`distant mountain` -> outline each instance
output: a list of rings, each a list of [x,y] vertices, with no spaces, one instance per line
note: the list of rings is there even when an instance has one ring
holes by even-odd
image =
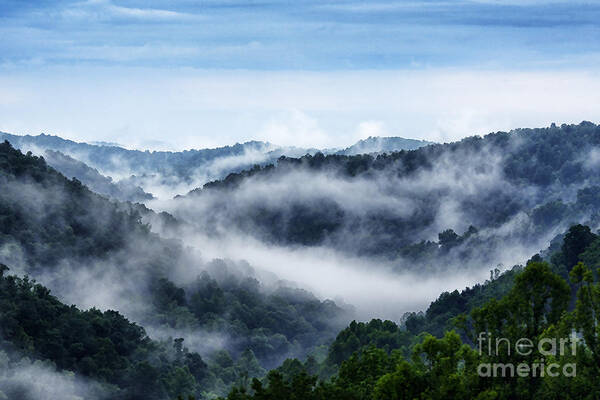
[[[207,165],[212,161],[225,158],[239,157],[243,159],[237,161],[250,163],[257,159],[261,160],[265,157],[255,157],[259,154],[263,155],[278,148],[268,142],[252,141],[213,149],[187,150],[179,152],[163,151],[152,151],[129,150],[121,147],[104,144],[97,145],[72,141],[57,136],[42,134],[35,136],[28,135],[22,136],[0,132],[0,140],[7,140],[15,147],[25,151],[40,153],[48,149],[61,152],[87,164],[105,174],[148,174],[157,173],[177,176],[181,179],[191,179],[198,167]],[[233,161],[227,164],[235,164]]]
[[[408,139],[400,137],[370,137],[359,141],[357,143],[343,150],[335,152],[335,154],[346,155],[371,154],[374,153],[386,153],[404,150],[414,150],[427,145],[433,144],[434,143],[422,140]]]
[[[282,154],[278,147],[266,142],[253,141],[213,149],[187,150],[179,152],[163,151],[148,151],[130,150],[115,146],[80,143],[50,135],[42,134],[35,136],[28,135],[22,136],[0,132],[0,141],[8,140],[15,148],[43,155],[46,150],[58,151],[91,167],[101,174],[117,180],[127,178],[127,185],[142,186],[145,191],[152,193],[156,190],[168,196],[178,193],[185,192],[206,182],[226,176],[229,172],[237,172],[251,167],[255,164],[262,164],[274,160]],[[82,178],[74,174],[77,179]]]
[[[100,146],[122,147],[123,148],[125,147],[119,144],[120,143],[101,141],[92,141],[87,143]]]
[[[370,155],[307,155],[300,158],[281,158],[274,164],[233,174],[222,180],[211,182],[177,200],[181,204],[172,208],[203,229],[216,230],[233,227],[268,242],[286,245],[325,246],[360,256],[383,256],[393,260],[409,259],[411,268],[453,265],[453,260],[463,266],[510,262],[503,259],[523,245],[525,254],[537,249],[573,222],[586,223],[595,228],[600,224],[600,126],[583,121],[580,125],[567,125],[493,133],[482,137],[470,137],[454,143],[429,145],[416,150]],[[471,260],[469,254],[486,257]],[[188,214],[188,209],[203,212]]]
[[[394,137],[384,138],[373,137],[363,140],[344,150],[331,149],[304,148],[289,146],[278,146],[268,142],[252,141],[211,149],[194,149],[177,152],[167,151],[151,151],[129,150],[112,143],[96,142],[92,144],[75,142],[57,136],[42,134],[35,136],[28,135],[22,136],[0,132],[0,141],[8,140],[14,147],[43,156],[46,150],[58,151],[64,155],[81,162],[99,174],[112,178],[113,182],[122,181],[121,189],[108,189],[105,184],[99,193],[115,196],[119,199],[142,199],[147,198],[140,191],[136,194],[127,192],[139,186],[143,191],[152,193],[160,197],[171,197],[177,194],[185,193],[210,181],[225,178],[228,174],[250,169],[255,165],[263,166],[274,162],[281,157],[300,157],[308,154],[313,155],[317,153],[354,155],[360,153],[379,153],[413,149],[429,144],[429,142]],[[71,165],[69,170],[65,170],[66,175],[75,177],[93,188],[88,171],[80,165],[75,168]],[[57,170],[63,171],[55,159]],[[99,184],[98,176],[93,181]],[[119,190],[126,193],[116,194]],[[63,160],[61,165],[65,168]]]
[[[101,174],[95,169],[90,167],[84,163],[62,153],[58,151],[46,150],[43,155],[47,163],[62,174],[68,177],[75,177],[93,191],[99,194],[122,201],[140,202],[153,199],[153,195],[144,191],[141,187],[129,184],[125,181],[113,182],[112,177],[107,177]]]

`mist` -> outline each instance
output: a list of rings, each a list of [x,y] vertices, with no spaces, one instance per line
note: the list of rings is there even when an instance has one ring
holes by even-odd
[[[489,274],[489,270],[455,272],[450,267],[447,273],[435,276],[427,276],[409,272],[393,272],[392,264],[367,258],[352,257],[326,247],[291,247],[268,245],[249,236],[227,235],[218,239],[205,236],[190,236],[184,241],[202,248],[204,254],[209,257],[220,256],[235,260],[244,260],[257,267],[273,273],[282,279],[293,282],[308,290],[321,298],[332,298],[339,304],[348,304],[354,306],[356,318],[363,321],[378,318],[399,321],[405,312],[423,310],[442,292],[464,287],[484,280]]]
[[[306,164],[280,163],[277,167],[247,177],[231,186],[206,188],[172,201],[153,200],[148,204],[152,209],[165,210],[185,222],[187,228],[179,231],[178,236],[186,245],[196,248],[205,256],[245,260],[257,268],[265,269],[284,279],[295,282],[320,296],[328,296],[356,307],[359,319],[377,317],[398,320],[404,312],[422,310],[441,293],[483,282],[494,268],[503,270],[525,262],[533,255],[547,248],[552,240],[576,221],[597,226],[586,212],[578,212],[541,229],[536,215],[538,208],[550,201],[574,202],[579,189],[597,182],[592,176],[584,181],[556,182],[544,187],[533,184],[520,184],[506,177],[505,169],[510,151],[518,153],[523,145],[521,138],[513,134],[507,151],[488,145],[475,149],[459,149],[442,153],[427,167],[412,173],[401,173],[403,166],[401,161],[386,168],[348,177],[334,166],[310,169]],[[438,252],[436,257],[415,260],[398,252],[388,252],[387,247],[413,246],[429,242],[435,250],[443,247],[437,235],[449,229],[463,236],[460,242],[447,250]],[[299,223],[297,206],[310,211],[299,216],[317,222],[327,218],[333,223],[323,230],[321,240],[307,243],[288,237],[289,227]],[[572,162],[589,170],[596,167],[593,148],[590,156]],[[398,226],[392,233],[381,228],[381,224],[372,222],[373,216],[383,223],[390,221]]]
[[[547,247],[551,240],[568,226],[566,219],[542,232],[535,232],[530,211],[549,197],[572,201],[578,189],[587,183],[557,184],[543,189],[533,185],[516,185],[505,177],[503,169],[507,156],[490,145],[479,149],[441,153],[430,166],[409,174],[397,172],[404,167],[400,161],[383,169],[353,176],[345,176],[334,166],[316,170],[301,165],[280,165],[270,172],[247,177],[239,185],[227,190],[207,189],[173,200],[167,195],[145,203],[153,210],[170,212],[184,228],[167,230],[153,212],[144,218],[155,234],[173,240],[172,245],[186,249],[180,259],[172,260],[170,268],[160,272],[178,285],[185,287],[207,269],[211,259],[223,259],[251,264],[252,272],[239,272],[241,276],[254,276],[262,283],[266,293],[282,283],[311,291],[323,300],[329,298],[356,308],[356,317],[364,320],[375,317],[399,320],[406,311],[422,310],[443,291],[460,289],[483,281],[495,267],[508,268],[525,262],[529,257]],[[149,308],[143,300],[150,290],[147,282],[154,273],[147,269],[148,255],[156,253],[151,244],[133,236],[126,239],[128,246],[106,258],[93,260],[65,259],[52,266],[52,270],[36,277],[53,289],[67,302],[86,308],[118,309],[133,320],[143,322],[159,339],[176,334],[172,329],[144,320]],[[280,215],[284,233],[298,205],[317,211],[317,216],[338,213],[339,228],[324,232],[322,240],[306,244],[283,240],[269,235],[270,225],[250,217],[261,209]],[[245,164],[264,161],[264,151],[245,151],[238,156],[218,158],[196,169],[192,182],[173,186],[176,176],[141,176],[159,193],[188,189],[195,182],[203,182]],[[399,253],[388,254],[376,246],[409,246],[428,241],[436,243],[440,232],[451,229],[461,235],[474,225],[478,233],[434,259],[414,260]],[[64,201],[60,192],[43,190],[27,184],[13,187],[21,204],[24,200],[42,223],[45,214],[39,198],[56,205]],[[498,224],[487,224],[488,203],[478,199],[491,199],[491,208],[497,196],[517,202],[519,209]],[[20,259],[23,252],[17,245],[4,244],[0,252],[10,265],[26,265]],[[122,176],[129,175],[131,166],[124,160],[115,157],[108,164],[113,172],[123,169]],[[228,338],[206,334],[207,349],[227,342]],[[594,148],[590,154],[577,162],[592,170],[596,168]],[[377,221],[394,221],[394,233],[381,230]],[[510,148],[517,152],[522,142],[515,136]],[[96,215],[97,221],[105,221],[107,217]]]
[[[26,243],[19,243],[18,238],[0,244],[0,262],[9,265],[10,273],[20,276],[28,275],[51,290],[63,303],[76,305],[80,309],[116,310],[131,321],[143,326],[150,337],[160,342],[170,342],[176,338],[183,338],[187,349],[200,354],[208,360],[218,351],[227,350],[236,358],[250,345],[250,338],[237,333],[227,314],[219,315],[218,323],[209,324],[192,313],[184,303],[192,301],[206,276],[215,281],[222,291],[233,294],[245,291],[260,301],[268,302],[271,295],[299,304],[335,311],[321,326],[322,341],[328,340],[352,318],[342,309],[312,297],[311,293],[303,293],[295,283],[284,280],[265,270],[255,269],[246,262],[223,259],[222,255],[205,254],[177,239],[165,238],[145,231],[145,225],[136,222],[116,231],[112,228],[114,221],[126,217],[117,213],[120,208],[133,214],[137,206],[112,202],[93,194],[78,197],[80,207],[74,213],[70,206],[73,201],[73,191],[87,190],[72,182],[63,187],[24,180],[24,182],[11,182],[0,195],[0,203],[24,218],[15,226],[62,227],[68,232],[73,217],[78,224],[96,229],[81,236],[51,238],[70,243],[59,248],[48,246],[48,233],[36,231],[33,249],[28,246],[31,236],[25,235]],[[288,348],[276,349],[261,359],[267,367],[274,367],[288,357],[304,357],[311,347],[292,342]],[[103,246],[101,239],[106,239],[118,245],[99,254],[80,250],[91,240],[95,247]],[[170,293],[175,291],[177,295],[181,289],[183,298],[181,307],[171,303]],[[150,217],[160,220],[155,213],[148,211]]]
[[[600,47],[598,24],[600,0],[413,0],[403,1],[316,0],[295,2],[75,0],[25,2],[0,0],[0,349],[0,400],[167,400],[278,399],[323,400],[425,398],[497,399],[596,398],[599,392],[599,277],[592,270],[600,265]],[[497,343],[495,354],[475,350],[482,336]],[[524,340],[533,345],[528,355],[510,349]],[[542,348],[546,341],[560,342],[560,354]],[[572,353],[564,354],[563,341],[569,334]]]
[[[9,265],[12,274],[29,275],[50,289],[63,302],[84,309],[116,310],[145,329],[150,338],[169,349],[174,341],[183,339],[185,348],[202,356],[214,375],[247,358],[260,368],[274,368],[290,357],[304,359],[313,352],[322,351],[351,320],[367,321],[377,318],[403,323],[407,312],[424,311],[440,294],[484,282],[494,270],[504,271],[523,263],[542,250],[576,220],[595,228],[600,225],[589,207],[583,207],[581,188],[595,193],[597,163],[593,146],[587,156],[567,159],[565,176],[581,170],[581,179],[529,181],[507,171],[514,154],[526,152],[527,141],[515,133],[468,139],[458,144],[429,146],[417,151],[358,157],[313,155],[298,159],[280,158],[276,164],[244,171],[172,199],[161,196],[142,205],[122,202],[94,194],[75,180],[69,181],[46,167],[42,160],[28,159],[35,166],[31,175],[17,180],[7,174],[0,201],[14,216],[7,226],[15,232],[0,244],[0,262]],[[189,184],[263,158],[261,150],[218,159],[204,164],[210,169],[195,168]],[[166,193],[173,189],[172,182],[184,182],[176,171],[160,170],[155,186]],[[118,157],[111,161],[112,168],[130,168]],[[563,213],[546,217],[555,204],[561,205]],[[225,394],[227,386],[213,383],[213,387]],[[505,140],[502,148],[492,140]]]
[[[10,352],[11,356],[0,348],[0,400],[54,400],[58,399],[71,400],[107,400],[114,396],[116,389],[107,385],[103,385],[98,382],[77,375],[68,371],[59,371],[51,363],[38,360],[31,360],[26,357],[21,357],[15,352]]]

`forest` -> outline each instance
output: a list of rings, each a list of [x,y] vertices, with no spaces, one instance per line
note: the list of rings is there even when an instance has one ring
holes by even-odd
[[[279,157],[276,162],[233,172],[176,199],[152,199],[144,187],[120,185],[73,157],[50,152],[45,156],[22,152],[6,140],[0,148],[0,399],[360,399],[597,399],[599,391],[600,345],[599,339],[600,269],[600,126],[586,123],[502,132],[398,152],[355,155],[313,153],[298,157]],[[389,300],[411,295],[410,286],[463,273],[477,277],[467,287],[432,284],[414,308]],[[328,265],[315,263],[321,255],[343,265],[349,276],[334,277],[328,294],[310,283],[331,275]],[[362,290],[389,307],[382,311],[334,292],[346,283],[349,292]],[[380,280],[369,281],[368,277],[382,277],[393,284],[409,276],[415,280],[386,297]],[[51,166],[45,157],[61,161],[70,178]],[[310,251],[317,255],[303,260],[304,276],[293,261]],[[267,250],[249,261],[253,245]],[[518,342],[532,344],[526,354],[514,345]],[[357,287],[348,279],[352,273],[360,278]],[[268,262],[281,264],[279,269],[267,268]],[[223,251],[233,242],[234,253]]]
[[[600,0],[268,0],[0,0],[0,400],[600,400]]]
[[[98,285],[107,285],[102,302],[126,313],[166,342],[159,345],[171,349],[170,341],[187,337],[192,342],[200,333],[216,338],[213,346],[196,341],[196,346],[211,355],[202,386],[192,385],[194,393],[224,392],[248,371],[236,365],[245,362],[255,366],[251,376],[259,375],[263,368],[276,365],[288,356],[303,356],[310,350],[322,345],[335,334],[350,313],[329,300],[322,301],[306,291],[279,283],[266,287],[255,278],[251,267],[222,260],[200,261],[191,257],[179,242],[160,238],[141,220],[140,211],[152,212],[129,203],[116,203],[92,192],[75,179],[69,180],[48,166],[42,157],[23,154],[6,142],[0,145],[0,181],[4,189],[0,194],[0,239],[2,259],[17,274],[41,278],[64,297],[78,302],[97,304]],[[114,311],[98,316],[99,310],[81,312],[48,298],[48,290],[27,280],[9,282],[15,292],[34,296],[32,302],[16,303],[17,313],[31,319],[26,310],[38,308],[49,319],[31,327],[35,331],[47,327],[50,338],[63,339],[63,333],[53,323],[53,315],[65,314],[65,330],[73,329],[72,320],[81,318],[82,329],[96,318],[105,319],[109,327],[114,321],[134,331],[132,347],[119,343],[119,350],[133,352],[139,346],[146,346],[145,335]],[[67,342],[64,355],[58,348],[52,358],[28,344],[30,333],[20,334],[21,322],[17,320],[15,330],[8,338],[2,333],[2,339],[24,340],[17,347],[20,351],[53,361],[60,367],[78,372],[95,371],[90,376],[115,384],[115,367],[126,371],[145,359],[126,359],[134,353],[117,353],[124,359],[118,366],[81,367],[70,351],[81,344]],[[179,279],[180,285],[173,283],[179,269],[199,271],[192,279]],[[169,392],[165,385],[155,396],[162,399]],[[0,311],[7,318],[12,316],[11,306]],[[99,344],[89,343],[94,355]],[[116,331],[116,336],[126,338],[126,332]],[[109,338],[100,336],[96,339],[101,344]],[[53,343],[40,345],[46,349],[54,347]],[[110,357],[99,355],[100,360],[110,361]],[[3,290],[10,300],[14,297]],[[98,361],[91,357],[92,366]],[[167,356],[155,355],[157,360]],[[76,335],[88,332],[87,328]]]
[[[226,399],[433,399],[596,399],[599,392],[600,355],[598,319],[600,248],[600,238],[586,226],[574,225],[566,233],[561,248],[546,260],[536,253],[524,267],[519,267],[463,292],[444,293],[420,316],[410,315],[404,331],[390,321],[374,320],[366,324],[353,322],[339,334],[329,349],[328,356],[320,366],[291,361],[270,372],[264,380],[254,379],[249,387],[235,388]],[[490,365],[515,366],[542,365],[537,373],[524,368],[519,375],[497,373]],[[507,339],[489,353],[478,346],[479,338],[486,336]],[[433,335],[418,326],[439,330],[438,310],[445,310],[450,327],[441,334]],[[507,347],[519,339],[531,341],[533,350],[524,355]],[[546,346],[568,337],[577,332],[564,351],[555,351]],[[331,378],[325,379],[332,370],[338,371]]]
[[[370,257],[396,271],[435,274],[448,271],[480,269],[482,265],[515,265],[542,248],[575,222],[596,226],[600,212],[600,189],[598,151],[600,127],[592,123],[583,122],[577,125],[566,125],[492,133],[481,137],[469,137],[457,142],[430,145],[411,151],[350,156],[315,154],[296,158],[280,157],[276,163],[230,174],[224,179],[211,182],[168,204],[166,210],[178,218],[187,221],[208,236],[220,235],[226,240],[238,237],[250,237],[275,246],[325,248],[359,257]]]

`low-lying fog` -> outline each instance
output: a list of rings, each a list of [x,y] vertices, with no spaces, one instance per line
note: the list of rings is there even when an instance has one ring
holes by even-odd
[[[406,311],[424,310],[443,291],[459,289],[483,280],[490,274],[488,269],[470,272],[462,271],[457,273],[450,268],[447,274],[435,276],[424,276],[411,273],[396,273],[388,270],[391,266],[370,259],[349,257],[324,247],[302,247],[290,248],[282,246],[268,245],[250,237],[241,237],[231,236],[219,240],[203,237],[196,237],[185,240],[196,245],[208,258],[223,257],[235,260],[245,260],[257,268],[261,268],[274,273],[280,278],[294,282],[309,290],[322,299],[329,298],[339,302],[350,304],[356,308],[356,318],[363,320],[382,318],[398,321]]]

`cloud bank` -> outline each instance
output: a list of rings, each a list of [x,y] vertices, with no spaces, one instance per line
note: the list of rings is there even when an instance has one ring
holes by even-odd
[[[40,71],[10,70],[0,76],[0,130],[18,134],[45,132],[80,141],[104,140],[142,149],[156,149],[156,143],[171,143],[175,149],[215,147],[255,139],[266,140],[278,145],[309,145],[313,147],[346,147],[369,136],[381,134],[441,142],[451,141],[470,135],[522,127],[547,126],[551,123],[577,123],[583,120],[600,121],[600,112],[595,105],[600,103],[600,74],[586,70],[524,71],[435,69],[382,71],[293,72],[219,71],[188,69],[130,69],[69,67]]]

